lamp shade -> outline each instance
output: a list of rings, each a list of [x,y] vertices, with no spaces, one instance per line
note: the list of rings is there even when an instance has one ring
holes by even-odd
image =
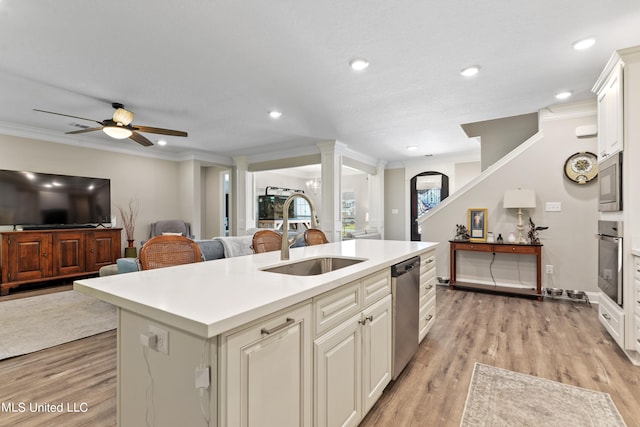
[[[503,208],[536,208],[535,192],[530,189],[518,189],[516,190],[509,190],[505,192],[503,202]]]

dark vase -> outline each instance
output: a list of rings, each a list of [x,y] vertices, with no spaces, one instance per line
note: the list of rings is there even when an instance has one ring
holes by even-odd
[[[128,258],[136,258],[137,256],[137,250],[135,246],[134,245],[134,240],[127,240],[128,242],[128,247],[125,248],[124,253],[125,257]]]

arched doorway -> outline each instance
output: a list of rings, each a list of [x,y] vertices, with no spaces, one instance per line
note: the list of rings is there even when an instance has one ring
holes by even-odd
[[[411,241],[420,241],[421,238],[417,221],[418,217],[434,207],[449,195],[448,176],[438,172],[430,171],[418,174],[411,178],[410,182],[411,192],[411,215],[410,219],[411,227]]]

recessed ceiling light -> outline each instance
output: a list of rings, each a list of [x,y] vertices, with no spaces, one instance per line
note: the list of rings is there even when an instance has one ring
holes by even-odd
[[[470,66],[465,68],[461,70],[460,74],[466,77],[470,77],[476,75],[480,70],[480,66],[474,65],[475,66]]]
[[[162,146],[166,146],[167,145],[167,141],[163,139],[161,139],[157,141],[158,145]]]
[[[282,112],[274,110],[269,112],[269,116],[273,119],[277,119],[281,117],[282,116]]]
[[[361,58],[357,58],[350,61],[350,66],[353,70],[357,71],[361,71],[369,67],[369,62],[365,59]]]
[[[416,151],[418,147],[414,145],[410,145],[412,146],[408,146],[405,148],[409,151]]]
[[[568,91],[562,91],[564,92],[560,92],[555,95],[556,99],[563,100],[567,99],[572,96],[572,92]]]
[[[595,38],[587,38],[578,41],[572,44],[573,48],[576,50],[584,50],[588,49],[594,45],[596,41]]]

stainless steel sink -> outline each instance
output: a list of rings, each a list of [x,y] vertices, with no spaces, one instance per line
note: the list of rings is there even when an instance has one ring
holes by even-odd
[[[309,276],[323,274],[365,261],[367,259],[357,258],[335,257],[321,257],[317,258],[310,258],[295,262],[262,269],[264,271],[290,275]]]

